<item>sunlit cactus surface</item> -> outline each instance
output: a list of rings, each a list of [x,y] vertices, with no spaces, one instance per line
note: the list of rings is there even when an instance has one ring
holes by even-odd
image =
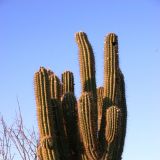
[[[104,46],[104,81],[103,86],[97,87],[95,73],[95,60],[92,48],[87,36],[84,32],[77,32],[75,37],[79,50],[79,60],[80,70],[81,86],[82,86],[80,98],[77,101],[74,91],[74,77],[72,72],[66,71],[61,75],[61,80],[50,70],[43,67],[40,67],[39,71],[35,73],[34,79],[34,83],[37,111],[37,115],[40,140],[37,149],[37,153],[39,160],[121,160],[123,150],[126,131],[126,124],[127,114],[125,94],[125,87],[123,75],[119,67],[118,46],[118,37],[113,33],[108,34],[105,39]]]

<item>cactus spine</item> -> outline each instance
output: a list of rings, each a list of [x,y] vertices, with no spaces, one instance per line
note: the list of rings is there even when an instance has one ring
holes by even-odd
[[[69,71],[63,72],[61,82],[55,74],[51,71],[41,67],[39,71],[35,73],[35,77],[34,81],[37,111],[38,122],[40,137],[40,142],[38,148],[38,156],[43,160],[120,160],[122,155],[126,130],[126,124],[127,114],[125,92],[124,77],[119,67],[118,56],[118,38],[114,33],[110,33],[105,39],[104,48],[104,86],[98,88],[96,87],[95,68],[95,61],[93,51],[86,34],[83,32],[78,32],[76,35],[76,40],[78,45],[79,51],[80,77],[81,78],[82,90],[79,100],[77,102],[74,92],[74,80],[73,73]]]

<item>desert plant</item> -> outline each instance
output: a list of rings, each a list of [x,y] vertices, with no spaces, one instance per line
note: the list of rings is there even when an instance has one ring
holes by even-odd
[[[125,95],[124,77],[119,67],[118,48],[118,37],[113,33],[108,34],[105,39],[104,48],[104,83],[103,87],[96,88],[95,67],[95,61],[93,51],[86,34],[83,32],[78,32],[75,37],[79,48],[79,53],[80,75],[82,87],[81,95],[77,103],[74,93],[74,82],[73,73],[69,71],[64,72],[62,75],[62,81],[50,70],[45,69],[44,67],[40,67],[39,71],[35,73],[34,82],[37,110],[40,141],[37,151],[39,159],[46,160],[120,160],[122,155],[126,130],[126,123],[127,113]]]
[[[37,134],[34,129],[30,130],[26,128],[24,123],[21,111],[19,106],[18,114],[17,112],[15,119],[15,120],[12,124],[8,124],[6,120],[1,116],[0,117],[0,160],[15,160],[19,159],[26,160],[35,160],[37,159],[37,155],[36,150],[38,142]]]

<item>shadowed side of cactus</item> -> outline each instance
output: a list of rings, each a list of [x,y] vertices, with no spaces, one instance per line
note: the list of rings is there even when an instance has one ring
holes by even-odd
[[[121,129],[121,136],[119,138],[119,145],[118,150],[117,157],[120,157],[122,154],[124,146],[126,132],[127,118],[127,107],[126,103],[125,90],[125,86],[124,77],[121,71],[119,70],[118,82],[117,82],[119,85],[118,84],[119,88],[117,92],[117,101],[116,103],[118,104],[121,111],[122,116]]]
[[[60,159],[64,159],[64,160],[68,158],[69,156],[69,152],[68,148],[67,137],[65,131],[65,127],[63,117],[63,110],[61,102],[62,90],[62,85],[58,77],[52,72],[50,75],[50,84],[51,100],[52,108],[54,115],[53,123],[55,123],[55,127],[54,129],[56,133],[57,141],[57,145],[60,157]]]
[[[65,126],[66,132],[67,137],[69,145],[69,151],[71,156],[70,157],[71,160],[78,159],[79,153],[79,145],[78,122],[77,106],[77,102],[76,98],[74,94],[74,80],[73,73],[69,71],[65,71],[62,75],[63,93],[62,100],[62,104],[64,119]]]

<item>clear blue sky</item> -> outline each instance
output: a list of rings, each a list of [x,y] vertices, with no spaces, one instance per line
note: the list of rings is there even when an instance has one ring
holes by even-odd
[[[37,126],[35,104],[33,86],[33,80],[34,72],[38,70],[40,66],[51,68],[59,77],[64,70],[72,70],[75,76],[76,92],[76,96],[79,97],[80,91],[79,69],[78,60],[78,49],[74,37],[75,32],[80,31],[86,32],[95,52],[97,84],[102,86],[103,82],[103,45],[105,35],[110,32],[115,32],[119,38],[119,43],[120,65],[122,70],[125,75],[128,110],[128,123],[126,141],[123,157],[124,160],[156,160],[160,159],[160,136],[160,102],[160,47],[160,0],[125,0],[121,1],[115,0],[111,1],[103,0],[95,1],[91,0],[85,1],[84,0],[78,1],[70,0],[66,1],[40,0],[0,0],[0,91],[0,113],[10,122],[14,120],[17,103],[16,97],[18,97],[25,123],[27,127]]]

